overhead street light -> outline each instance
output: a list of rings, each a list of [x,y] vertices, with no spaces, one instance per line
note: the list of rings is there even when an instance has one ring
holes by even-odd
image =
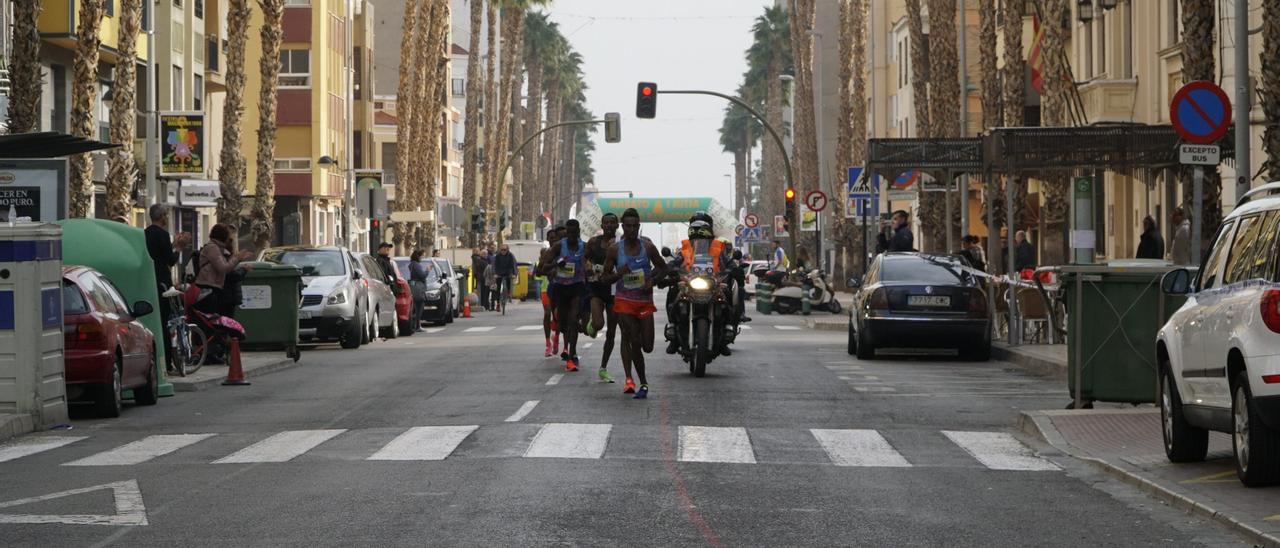
[[[1079,0],[1077,4],[1077,13],[1079,21],[1086,24],[1090,23],[1094,17],[1094,9],[1092,0]]]

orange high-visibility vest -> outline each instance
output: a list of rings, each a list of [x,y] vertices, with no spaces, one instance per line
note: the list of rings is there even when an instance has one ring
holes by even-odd
[[[713,270],[718,273],[720,270],[720,260],[724,250],[724,242],[717,239],[712,239],[709,251],[713,260]],[[686,270],[692,267],[694,263],[694,250],[691,241],[686,239],[681,242],[681,252],[683,259],[683,266]]]

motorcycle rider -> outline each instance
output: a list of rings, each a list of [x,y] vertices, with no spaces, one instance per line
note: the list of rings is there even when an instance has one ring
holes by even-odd
[[[668,266],[686,274],[695,267],[710,268],[716,280],[721,280],[733,267],[732,246],[726,242],[714,237],[712,218],[706,212],[697,212],[689,219],[688,238],[682,241],[679,252]],[[668,292],[667,307],[669,321],[674,321],[682,313],[676,305],[677,290]],[[678,350],[678,340],[671,336],[666,352],[674,355]],[[729,318],[729,323],[736,328],[739,319],[738,315],[725,311],[724,318]],[[732,355],[726,344],[720,351],[725,356]],[[671,332],[670,323],[665,331]]]

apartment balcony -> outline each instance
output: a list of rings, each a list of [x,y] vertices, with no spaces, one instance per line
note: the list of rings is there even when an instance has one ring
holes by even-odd
[[[1095,79],[1079,86],[1078,90],[1085,109],[1087,119],[1092,122],[1135,122],[1136,110],[1136,98],[1138,83],[1137,79]]]
[[[226,89],[223,65],[225,60],[223,55],[221,42],[217,36],[209,36],[206,40],[206,44],[205,83],[206,91],[222,91]]]

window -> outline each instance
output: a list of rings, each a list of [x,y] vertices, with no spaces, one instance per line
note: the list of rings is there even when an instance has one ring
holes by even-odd
[[[202,75],[196,74],[193,78],[192,97],[193,95],[193,109],[199,111],[203,110],[204,83]]]
[[[182,7],[182,0],[173,0],[173,5],[176,7]]]
[[[363,59],[362,48],[356,46],[353,50],[353,100],[362,100],[362,83],[364,82],[363,71]]]
[[[1226,267],[1222,276],[1222,284],[1227,285],[1246,280],[1252,270],[1255,248],[1259,235],[1259,231],[1264,225],[1261,215],[1252,215],[1241,219],[1237,235],[1229,249],[1230,251]]]
[[[1210,289],[1220,284],[1219,272],[1227,254],[1228,243],[1235,227],[1234,220],[1223,225],[1212,248],[1212,252],[1204,263],[1200,271],[1198,290]]]
[[[274,160],[274,171],[310,171],[311,167],[311,160],[307,158],[278,158]]]
[[[90,312],[88,304],[80,290],[75,284],[68,280],[64,279],[62,289],[63,311],[64,315],[85,314]]]
[[[310,0],[285,0],[284,3],[285,6],[310,6]]]
[[[171,27],[171,40],[172,42],[171,47],[174,52],[180,53],[184,51],[183,41],[181,37],[185,36],[184,25],[179,22],[172,22]]]
[[[206,68],[211,71],[216,72],[220,72],[220,53],[218,47],[218,39],[215,37],[209,37],[207,45],[208,52],[207,57]]]
[[[465,79],[461,78],[453,78],[452,81],[452,92],[453,96],[457,97],[461,97],[465,96]]]
[[[124,312],[118,308],[115,301],[104,284],[103,280],[95,275],[86,273],[79,278],[85,292],[93,303],[94,307],[100,312],[113,315],[120,315]]]
[[[1182,0],[1166,0],[1165,5],[1165,12],[1166,16],[1165,23],[1165,36],[1164,47],[1172,46],[1181,42],[1179,5]]]
[[[1259,239],[1255,248],[1254,259],[1249,278],[1265,279],[1273,282],[1280,281],[1277,277],[1276,265],[1280,264],[1280,258],[1276,258],[1280,252],[1277,248],[1277,242],[1280,238],[1280,211],[1273,210],[1267,213],[1261,229]]]
[[[106,0],[105,5],[105,9],[106,17],[113,17],[115,14],[115,0]]]
[[[199,47],[205,43],[205,38],[203,33],[197,32],[194,35],[193,43],[196,45],[193,48],[193,55],[194,61],[201,64],[205,64],[205,48]]]
[[[171,108],[175,110],[181,110],[185,108],[184,93],[184,82],[183,69],[176,65],[172,67],[172,79],[170,84],[172,89]]]
[[[194,10],[194,14],[196,18],[203,18],[204,9],[203,0],[194,0],[193,6]]]
[[[280,53],[281,68],[278,82],[280,87],[310,87],[309,50],[301,49],[283,49]]]

